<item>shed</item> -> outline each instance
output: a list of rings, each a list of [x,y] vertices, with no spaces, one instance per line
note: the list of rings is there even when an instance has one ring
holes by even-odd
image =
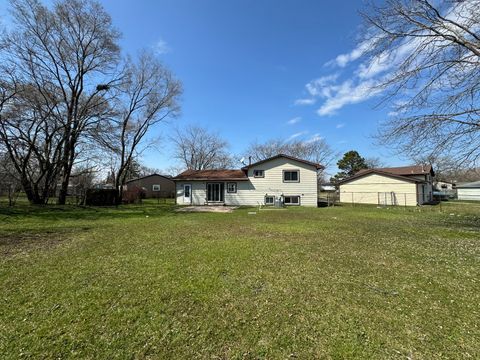
[[[475,182],[460,184],[456,186],[457,192],[457,198],[460,200],[469,200],[480,201],[480,181]]]

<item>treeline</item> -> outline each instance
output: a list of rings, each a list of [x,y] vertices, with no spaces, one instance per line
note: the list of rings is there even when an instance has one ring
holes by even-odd
[[[99,3],[89,0],[66,0],[55,2],[52,7],[48,7],[35,0],[11,0],[10,5],[14,25],[2,32],[0,38],[0,150],[7,158],[9,164],[30,202],[34,204],[46,204],[52,196],[56,196],[58,204],[65,204],[69,184],[75,167],[81,167],[93,159],[109,159],[114,185],[118,189],[117,202],[121,200],[121,189],[135,156],[148,144],[146,135],[154,125],[177,114],[179,110],[178,100],[182,91],[181,84],[153,53],[144,49],[136,58],[123,53],[119,44],[120,34],[113,24],[109,15]]]

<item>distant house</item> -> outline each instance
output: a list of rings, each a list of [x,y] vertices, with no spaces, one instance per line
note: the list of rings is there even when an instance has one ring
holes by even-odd
[[[255,206],[260,205],[271,206],[275,205],[308,206],[317,206],[318,191],[317,186],[317,172],[324,167],[309,161],[285,155],[280,154],[270,158],[248,165],[240,169],[222,170],[187,170],[174,178],[176,185],[176,204],[191,205],[238,205]]]
[[[471,200],[480,201],[480,181],[475,182],[459,184],[456,186],[457,192],[457,198],[460,200]]]
[[[335,185],[331,184],[320,184],[319,187],[320,192],[335,192],[336,190],[336,189]]]
[[[455,186],[455,183],[444,181],[434,181],[433,186],[435,191],[439,191],[442,192],[446,191],[450,191],[454,190]]]
[[[415,165],[416,166],[395,167],[387,168],[365,169],[361,170],[351,177],[339,182],[340,202],[347,203],[375,204],[380,205],[395,205],[412,206],[421,205],[432,201],[433,197],[433,188],[432,183],[434,175],[433,167],[429,166]]]
[[[171,177],[155,174],[149,175],[133,179],[127,181],[125,186],[127,191],[137,188],[142,189],[144,193],[146,198],[173,198],[175,193],[175,184]]]

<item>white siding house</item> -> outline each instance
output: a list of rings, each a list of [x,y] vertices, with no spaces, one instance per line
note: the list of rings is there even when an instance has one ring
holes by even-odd
[[[456,186],[457,192],[457,198],[460,200],[469,200],[480,201],[480,181],[470,183],[462,184]]]
[[[174,178],[176,185],[176,204],[195,205],[215,204],[228,205],[244,205],[249,206],[282,204],[287,205],[317,206],[318,197],[317,182],[317,171],[323,168],[321,165],[289,156],[280,154],[271,158],[247,166],[238,170],[187,170]]]
[[[434,174],[432,167],[418,166],[405,167],[374,169],[361,170],[355,175],[340,182],[339,186],[340,202],[347,203],[411,206],[421,205],[432,201],[433,192],[432,181]]]

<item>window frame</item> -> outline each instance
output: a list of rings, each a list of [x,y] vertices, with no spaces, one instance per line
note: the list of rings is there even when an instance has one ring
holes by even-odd
[[[264,200],[265,207],[266,206],[274,206],[275,204],[275,195],[265,195]],[[268,198],[272,198],[272,202],[271,203],[267,203],[266,199]]]
[[[285,183],[299,183],[300,181],[300,169],[284,169],[282,172],[282,181]],[[286,173],[293,173],[291,172],[296,172],[297,174],[297,180],[286,180],[285,177]]]
[[[161,185],[159,184],[152,184],[152,192],[160,192],[161,190]],[[158,189],[155,189],[155,187],[158,187]]]
[[[236,182],[227,182],[227,186],[226,187],[227,193],[237,193],[237,189],[238,187]],[[230,191],[229,187],[230,185],[234,185],[234,191]]]
[[[301,204],[301,196],[299,195],[284,195],[283,200],[284,205],[287,206],[300,206]],[[298,203],[291,203],[293,202],[288,203],[286,202],[286,198],[294,198],[292,197],[297,197],[298,199]]]
[[[264,178],[265,176],[265,171],[262,169],[253,169],[253,177],[256,178]],[[254,174],[258,171],[261,171],[262,175],[261,176]]]

